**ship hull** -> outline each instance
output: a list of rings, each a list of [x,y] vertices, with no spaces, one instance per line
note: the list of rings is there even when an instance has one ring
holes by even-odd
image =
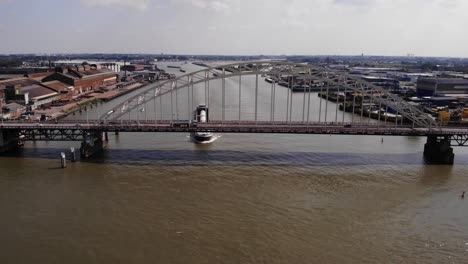
[[[202,133],[194,132],[190,134],[190,138],[194,143],[201,144],[208,144],[213,142],[218,138],[212,133]]]

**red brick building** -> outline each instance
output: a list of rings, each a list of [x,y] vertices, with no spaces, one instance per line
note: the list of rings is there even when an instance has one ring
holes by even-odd
[[[100,68],[99,66],[81,65],[76,66],[57,67],[54,74],[43,79],[42,80],[43,82],[58,81],[74,87],[75,93],[79,94],[87,92],[99,88],[114,84],[118,82],[118,75],[112,71],[106,68]]]
[[[39,81],[43,80],[42,79],[51,75],[55,73],[54,72],[48,71],[49,72],[32,73],[25,74],[24,77],[34,80]]]
[[[125,65],[120,68],[122,72],[123,71],[128,71],[132,72],[137,71],[141,71],[145,70],[145,67],[142,65],[136,65],[132,64],[130,65]]]

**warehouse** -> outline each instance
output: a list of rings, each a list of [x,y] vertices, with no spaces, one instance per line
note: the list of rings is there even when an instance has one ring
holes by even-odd
[[[464,95],[468,95],[468,79],[443,78],[419,78],[417,82],[417,94],[419,97],[430,96],[443,96]]]
[[[78,94],[89,92],[96,89],[114,84],[118,82],[118,75],[114,72],[106,68],[100,68],[100,66],[78,65],[79,66],[57,67],[54,74],[43,79],[42,82],[59,81],[73,87]]]

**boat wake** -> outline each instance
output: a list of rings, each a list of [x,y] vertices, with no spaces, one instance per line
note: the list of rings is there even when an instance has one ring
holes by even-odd
[[[187,137],[189,140],[190,141],[196,144],[210,144],[214,142],[223,136],[219,134],[214,134],[209,138],[211,139],[202,141],[198,140],[194,137],[189,135]]]

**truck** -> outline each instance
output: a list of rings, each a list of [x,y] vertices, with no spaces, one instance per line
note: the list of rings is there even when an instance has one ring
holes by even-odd
[[[170,125],[172,126],[170,127],[196,127],[198,123],[197,121],[193,120],[173,120],[175,121],[171,121]]]

